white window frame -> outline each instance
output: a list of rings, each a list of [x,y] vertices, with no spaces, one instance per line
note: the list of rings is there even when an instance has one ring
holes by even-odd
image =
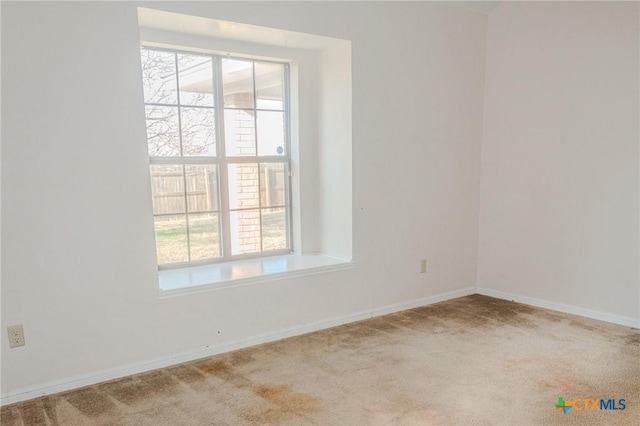
[[[214,107],[201,107],[214,110],[216,156],[149,156],[149,165],[216,165],[217,169],[218,215],[218,235],[220,247],[220,256],[216,258],[162,264],[158,264],[158,270],[186,268],[245,259],[252,259],[289,254],[294,251],[294,239],[292,234],[293,206],[292,192],[291,123],[290,76],[289,63],[262,57],[222,55],[213,52],[152,46],[147,46],[143,44],[140,48],[171,53],[176,55],[176,70],[177,96],[176,103],[144,103],[145,107],[154,105],[180,108],[193,106],[180,103],[179,76],[177,58],[178,54],[196,55],[211,58],[213,66]],[[258,111],[274,111],[269,109],[258,108],[257,102],[255,66],[253,68],[254,108],[243,108],[237,107],[225,108],[224,103],[222,63],[223,58],[265,63],[275,63],[283,65],[284,70],[283,93],[284,133],[284,154],[275,156],[258,156],[258,135],[256,130],[256,156],[227,156],[225,138],[225,110],[252,110],[257,118]],[[260,175],[260,164],[269,163],[286,164],[285,181],[285,206],[263,207],[259,189],[258,208],[231,209],[229,204],[228,165],[252,163],[258,165],[258,171]],[[263,251],[263,235],[260,236],[261,248],[258,252],[239,254],[232,254],[231,231],[231,212],[242,210],[258,210],[260,214],[260,221],[262,225],[262,209],[267,208],[281,208],[285,207],[286,227],[286,248],[282,249]],[[187,252],[190,257],[190,249],[188,215],[188,206],[186,202],[187,190],[185,185],[185,217],[187,217]],[[181,125],[179,123],[178,136],[182,139]],[[154,212],[153,217],[159,216]]]

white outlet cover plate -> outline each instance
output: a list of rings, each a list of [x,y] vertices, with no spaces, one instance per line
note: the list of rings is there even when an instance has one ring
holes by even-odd
[[[24,334],[22,325],[16,325],[7,327],[8,335],[10,346],[10,348],[18,347],[20,346],[24,346],[25,344]]]

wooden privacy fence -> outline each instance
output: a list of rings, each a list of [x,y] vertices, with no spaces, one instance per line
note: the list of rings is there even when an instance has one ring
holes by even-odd
[[[218,210],[217,181],[215,170],[208,169],[194,170],[185,170],[184,179],[181,167],[163,171],[152,171],[151,176],[153,199],[154,215],[185,213],[185,198],[189,212],[205,212]],[[185,185],[186,187],[186,199],[185,196]]]
[[[151,181],[153,197],[153,209],[155,215],[176,214],[185,214],[185,199],[189,212],[209,212],[218,210],[218,199],[217,190],[218,186],[216,170],[212,168],[199,166],[191,167],[186,165],[183,178],[182,166],[169,166],[164,170],[151,170]],[[286,205],[285,186],[285,169],[282,164],[264,164],[260,171],[262,182],[261,206],[282,206]],[[257,183],[256,175],[252,180]]]

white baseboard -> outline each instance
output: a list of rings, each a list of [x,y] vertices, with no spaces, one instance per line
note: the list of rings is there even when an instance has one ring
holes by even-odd
[[[393,313],[418,307],[425,306],[460,297],[471,295],[476,293],[476,287],[468,287],[466,288],[438,295],[415,300],[408,302],[404,302],[374,309],[371,313],[371,317],[379,316]]]
[[[107,381],[199,359],[256,345],[286,338],[361,320],[422,306],[428,305],[463,296],[474,294],[476,288],[470,287],[451,292],[410,301],[381,307],[293,327],[275,332],[260,335],[220,345],[206,347],[196,350],[182,353],[121,367],[69,378],[15,391],[0,394],[0,406],[11,404],[43,396],[66,391]]]
[[[501,299],[509,300],[533,306],[594,319],[635,328],[640,328],[640,318],[636,319],[635,318],[616,315],[587,309],[575,306],[541,299],[518,295],[511,293],[479,287],[476,290],[477,294],[489,296]]]

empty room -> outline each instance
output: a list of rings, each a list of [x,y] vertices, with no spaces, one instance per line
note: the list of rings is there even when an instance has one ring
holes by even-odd
[[[640,425],[640,2],[391,1],[1,1],[1,40],[1,272],[0,421],[1,425]]]

